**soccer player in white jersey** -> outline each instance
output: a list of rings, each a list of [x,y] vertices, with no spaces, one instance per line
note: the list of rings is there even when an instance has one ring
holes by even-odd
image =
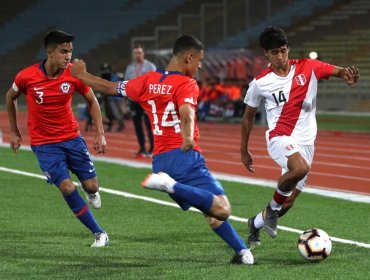
[[[251,82],[245,98],[246,108],[242,121],[241,138],[241,160],[249,172],[254,172],[253,157],[249,149],[249,139],[253,126],[255,114],[261,102],[264,101],[267,115],[268,127],[266,134],[267,149],[270,156],[276,163],[282,167],[282,175],[278,180],[276,190],[271,201],[262,212],[249,219],[248,224],[249,235],[248,244],[260,245],[259,230],[263,227],[266,233],[274,239],[277,235],[277,224],[278,218],[284,215],[293,205],[295,200],[302,191],[308,176],[314,153],[314,143],[317,132],[317,127],[315,115],[316,111],[316,104],[317,84],[319,80],[334,76],[342,79],[349,85],[355,84],[359,78],[359,69],[353,66],[344,68],[319,61],[305,58],[294,60],[288,59],[289,47],[287,36],[283,29],[270,26],[264,29],[259,38],[261,46],[264,50],[264,54],[271,64],[269,68],[263,71]]]

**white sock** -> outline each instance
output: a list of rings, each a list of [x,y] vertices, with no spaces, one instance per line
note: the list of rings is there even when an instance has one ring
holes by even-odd
[[[276,200],[273,200],[270,202],[270,206],[272,210],[276,210],[280,211],[282,207],[282,204],[278,204],[278,203],[274,201]]]
[[[167,193],[173,193],[175,192],[174,187],[174,186],[177,182],[171,177],[167,174],[163,176],[165,181],[164,182],[165,187],[167,191]],[[159,175],[161,175],[160,173]]]
[[[262,228],[264,225],[264,221],[262,216],[262,212],[260,213],[259,213],[256,217],[254,221],[254,226],[258,229]]]

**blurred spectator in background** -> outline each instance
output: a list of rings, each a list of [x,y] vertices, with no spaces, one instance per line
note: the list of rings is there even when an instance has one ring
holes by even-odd
[[[127,97],[123,97],[121,98],[116,98],[117,103],[119,103],[120,107],[120,109],[124,118],[125,119],[129,119],[131,118],[130,113],[130,111],[128,103],[128,99]],[[124,73],[122,72],[116,72],[113,79],[115,80],[113,81],[124,81]]]
[[[200,90],[198,104],[197,119],[200,121],[205,121],[209,117],[223,118],[225,119],[237,117],[241,117],[243,112],[240,112],[240,107],[244,107],[242,99],[242,90],[245,86],[245,80],[239,80],[235,78],[231,78],[225,79],[221,82],[216,78],[207,78],[199,84]]]
[[[117,119],[118,123],[117,131],[121,131],[125,128],[123,114],[121,108],[121,104],[122,100],[121,98],[104,96],[104,104],[105,112],[107,119],[107,131],[112,131],[113,121]],[[112,71],[110,64],[106,63],[105,63],[101,65],[100,69],[101,73],[100,77],[106,80],[111,81],[117,81],[119,80],[115,74]]]
[[[138,152],[133,155],[137,158],[151,157],[153,151],[154,145],[154,140],[150,121],[147,115],[140,105],[136,102],[129,100],[129,104],[134,125],[138,141],[140,147]],[[148,72],[156,70],[156,66],[151,62],[145,59],[144,47],[141,45],[135,45],[133,49],[133,62],[128,65],[125,72],[124,76],[125,80],[129,80],[145,74]],[[146,148],[145,143],[145,136],[142,123],[144,122],[146,128],[150,146],[148,151]]]

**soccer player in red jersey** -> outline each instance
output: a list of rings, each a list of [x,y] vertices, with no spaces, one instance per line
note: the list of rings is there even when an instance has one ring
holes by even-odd
[[[246,264],[253,264],[254,258],[250,251],[228,220],[231,212],[230,204],[222,186],[208,170],[198,144],[198,129],[195,118],[195,112],[199,91],[198,85],[193,77],[201,66],[203,58],[203,46],[199,40],[191,36],[184,35],[177,39],[173,48],[173,55],[165,70],[159,69],[134,79],[117,83],[112,83],[91,75],[87,73],[84,62],[75,60],[71,69],[72,74],[97,90],[109,95],[116,95],[127,96],[140,104],[148,114],[152,125],[154,141],[153,174],[149,175],[142,183],[143,187],[167,192],[173,200],[177,202],[184,211],[192,206],[203,212],[209,222],[212,229],[218,235],[236,252],[232,262]]]
[[[70,72],[74,36],[58,30],[52,30],[44,38],[44,45],[48,59],[24,69],[17,74],[13,84],[6,94],[6,100],[8,115],[10,123],[10,146],[16,152],[21,145],[22,137],[17,121],[17,111],[16,100],[21,94],[25,94],[28,108],[28,124],[31,140],[31,148],[37,157],[41,168],[50,184],[54,184],[58,187],[67,203],[76,216],[95,236],[95,240],[91,247],[101,247],[107,245],[108,237],[104,230],[99,226],[88,206],[80,196],[70,177],[69,169],[75,173],[87,195],[87,199],[94,208],[100,208],[101,204],[100,196],[98,192],[98,182],[95,168],[86,145],[80,134],[78,126],[73,114],[71,105],[73,92],[77,91],[85,98],[90,108],[90,112],[96,127],[96,135],[93,148],[99,153],[106,153],[106,143],[103,128],[100,108],[92,90],[81,81],[72,76]]]
[[[316,137],[317,129],[315,114],[316,108],[317,85],[319,80],[328,78],[332,76],[340,78],[349,85],[355,84],[359,78],[359,69],[353,66],[345,68],[339,67],[316,60],[308,59],[288,60],[289,50],[288,40],[284,30],[274,27],[267,27],[260,35],[260,43],[265,55],[272,65],[260,74],[251,82],[244,101],[247,105],[243,118],[241,134],[241,160],[249,172],[254,172],[253,159],[248,147],[249,137],[253,127],[254,118],[260,103],[264,100],[267,115],[268,127],[266,133],[267,149],[271,158],[282,167],[282,175],[278,181],[276,190],[271,201],[261,213],[249,219],[248,224],[249,234],[247,243],[260,245],[259,230],[263,227],[267,234],[274,238],[277,234],[277,218],[282,216],[293,206],[294,202],[304,187],[309,173],[314,153],[314,142]]]

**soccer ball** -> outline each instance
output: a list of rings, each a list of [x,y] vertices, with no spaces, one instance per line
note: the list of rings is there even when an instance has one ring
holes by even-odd
[[[332,247],[332,243],[330,238],[328,234],[324,231],[320,229],[313,228],[307,230],[300,235],[297,246],[299,252],[302,257],[309,261],[322,261],[330,255]]]

